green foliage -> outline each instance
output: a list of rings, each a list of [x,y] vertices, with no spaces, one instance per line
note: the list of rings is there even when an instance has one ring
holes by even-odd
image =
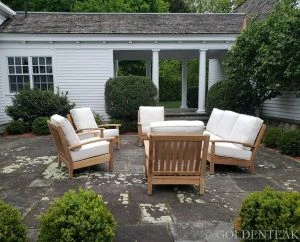
[[[263,141],[263,142],[267,147],[276,148],[279,146],[279,143],[282,137],[283,131],[284,133],[283,129],[276,127],[268,127],[264,136]]]
[[[9,122],[6,126],[6,132],[9,134],[22,134],[26,132],[26,124],[21,120],[13,120]]]
[[[67,94],[55,94],[50,91],[44,91],[37,89],[29,89],[27,90],[23,90],[16,94],[12,99],[12,105],[6,107],[6,114],[15,120],[21,120],[27,123],[31,126],[32,122],[39,117],[48,117],[54,114],[59,114],[65,117],[69,112],[75,105],[70,103],[68,99]]]
[[[50,207],[46,213],[42,214],[39,218],[41,224],[41,228],[39,238],[39,242],[46,241],[44,242],[55,241],[66,241],[70,242],[74,241],[93,241],[97,242],[104,241],[112,241],[115,234],[115,229],[116,223],[114,218],[105,205],[101,196],[99,196],[91,190],[87,190],[79,189],[79,191],[70,190],[61,197]]]
[[[93,112],[95,121],[97,125],[103,124],[102,123],[102,118],[100,114],[98,113]]]
[[[198,106],[198,88],[197,86],[193,86],[193,87],[188,88],[187,93],[187,106],[190,108],[197,108]]]
[[[166,60],[160,62],[160,68],[159,73],[160,77],[159,86],[159,100],[162,101],[176,101],[181,99],[181,62],[177,60]]]
[[[120,128],[119,129],[122,134],[130,132],[135,132],[136,134],[137,130],[137,121],[135,120],[128,120],[114,119],[110,119],[109,123],[114,124],[121,124]]]
[[[192,12],[205,13],[203,12],[220,13],[225,13],[232,12],[233,9],[239,4],[245,0],[186,0],[187,5],[190,7]]]
[[[285,192],[275,191],[271,188],[267,188],[261,192],[253,192],[243,201],[238,219],[235,224],[235,228],[238,234],[242,237],[242,232],[255,231],[254,235],[258,236],[258,231],[271,231],[278,230],[278,238],[283,236],[286,231],[290,236],[294,232],[299,239],[300,235],[300,194],[293,192]],[[275,233],[273,233],[271,238],[263,241],[279,241],[275,239]],[[258,237],[255,239],[250,239],[247,241],[257,241]],[[294,240],[287,240],[290,241],[299,241],[295,238]]]
[[[20,213],[17,209],[6,203],[4,203],[1,199],[0,201],[0,241],[5,242],[24,242],[28,241],[26,229],[24,223],[23,225],[22,217]]]
[[[161,102],[160,100],[159,105],[159,106],[163,106],[165,108],[180,108],[181,104],[181,101],[163,101]]]
[[[244,95],[244,93],[242,90],[238,92],[236,91],[238,90],[235,83],[231,81],[220,81],[211,86],[207,94],[206,109],[208,113],[212,112],[213,108],[217,108],[225,110],[230,110],[242,113],[250,114],[254,114],[255,112],[253,105],[251,105],[252,101],[251,96]],[[244,99],[241,99],[240,96],[244,96]]]
[[[146,72],[146,70],[145,61],[120,61],[119,63],[119,67],[118,76],[133,76],[131,75],[138,76],[144,76]]]
[[[281,153],[286,154],[293,156],[300,156],[300,130],[288,130],[290,131],[283,132],[283,133],[280,140],[279,141],[279,148],[281,152]]]
[[[169,12],[172,13],[186,13],[190,12],[190,9],[185,0],[168,0],[169,6]]]
[[[46,135],[50,134],[50,130],[49,130],[47,122],[48,122],[49,118],[47,117],[39,117],[35,119],[32,124],[32,131],[34,134],[41,135]]]
[[[235,44],[228,54],[226,61],[226,77],[235,84],[238,91],[244,93],[238,97],[242,100],[248,96],[252,96],[253,104],[258,115],[265,100],[276,97],[284,90],[292,90],[299,92],[300,86],[300,9],[291,7],[291,0],[280,1],[276,9],[265,19],[261,21],[253,21],[243,33],[239,35]]]
[[[126,77],[118,77],[109,79],[106,83],[105,90],[105,106],[107,114],[112,118],[126,120],[137,120],[137,111],[139,108],[139,106],[154,106],[158,104],[157,97],[157,89],[153,83],[149,78],[138,76],[130,76]]]

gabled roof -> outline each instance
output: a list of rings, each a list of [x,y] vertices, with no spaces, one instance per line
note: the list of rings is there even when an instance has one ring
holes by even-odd
[[[19,13],[11,19],[6,20],[0,27],[0,33],[19,33],[62,34],[66,33],[77,34],[236,34],[242,31],[245,15],[240,13],[226,14],[131,14],[123,14],[99,13],[95,14],[79,13],[37,13],[29,12],[26,18],[24,13]]]

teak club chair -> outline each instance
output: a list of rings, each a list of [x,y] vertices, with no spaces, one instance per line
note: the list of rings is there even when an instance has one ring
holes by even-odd
[[[67,118],[73,126],[77,133],[84,133],[81,135],[82,139],[89,138],[93,137],[93,135],[98,132],[102,138],[113,138],[112,142],[116,144],[116,145],[119,150],[120,144],[120,134],[119,130],[120,124],[109,124],[97,125],[93,113],[91,109],[87,107],[83,108],[78,108],[70,110],[70,114],[67,115]],[[87,133],[87,131],[92,131],[96,132],[94,134],[90,132]]]
[[[138,112],[138,145],[142,147],[142,141],[147,139],[147,135],[150,131],[150,126],[152,122],[155,122],[164,121],[164,107],[154,106],[140,106]]]
[[[148,179],[147,193],[152,195],[152,186],[160,184],[190,184],[199,185],[199,193],[204,195],[204,180],[209,140],[209,136],[205,135],[183,135],[149,134],[149,140],[144,140],[146,155],[146,162],[145,166],[146,170],[146,175]]]
[[[98,164],[109,161],[109,171],[113,171],[113,160],[111,138],[105,138],[95,137],[90,139],[86,139],[81,142],[79,138],[72,126],[67,119],[63,117],[58,115],[51,116],[51,121],[52,122],[48,121],[48,125],[58,153],[58,163],[60,167],[62,162],[64,162],[68,168],[69,179],[73,177],[73,171],[77,169],[94,165]]]

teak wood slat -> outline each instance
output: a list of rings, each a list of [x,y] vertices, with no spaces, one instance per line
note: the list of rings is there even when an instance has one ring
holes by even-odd
[[[190,184],[199,185],[199,193],[204,195],[204,178],[207,155],[208,152],[209,136],[205,135],[198,136],[190,135],[171,135],[149,134],[149,140],[144,141],[146,154],[146,175],[148,179],[148,185],[147,190],[148,194],[152,194],[152,184]]]

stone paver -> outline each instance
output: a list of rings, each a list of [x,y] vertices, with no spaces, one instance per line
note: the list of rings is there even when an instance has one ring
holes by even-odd
[[[76,189],[80,187],[92,189],[98,194],[102,195],[105,202],[115,217],[118,224],[116,234],[115,241],[130,242],[174,241],[178,242],[197,241],[238,241],[232,232],[233,222],[238,213],[242,201],[250,192],[264,189],[268,185],[277,190],[300,191],[300,163],[269,149],[261,147],[256,162],[256,171],[255,175],[250,175],[246,169],[232,166],[216,166],[216,175],[210,176],[207,170],[205,192],[203,196],[197,195],[197,188],[192,186],[154,186],[152,196],[147,196],[146,191],[146,179],[144,173],[144,148],[137,146],[135,135],[123,135],[121,139],[121,150],[114,150],[114,172],[109,173],[107,164],[86,168],[76,171],[74,179],[68,179],[66,168],[57,168],[56,153],[51,137],[47,136],[43,137],[20,138],[10,137],[0,138],[0,195],[3,200],[10,203],[21,211],[29,233],[30,241],[37,241],[39,226],[37,216],[46,210],[54,200],[70,189]]]

